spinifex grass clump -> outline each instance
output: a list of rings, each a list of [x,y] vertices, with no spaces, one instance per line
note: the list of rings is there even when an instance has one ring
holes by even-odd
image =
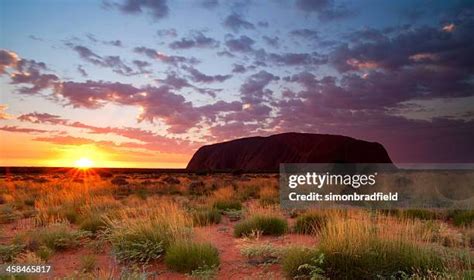
[[[257,214],[246,219],[236,224],[234,228],[234,236],[236,237],[247,236],[257,232],[261,233],[263,235],[282,235],[287,231],[288,227],[287,221],[281,217],[275,215],[267,214]]]
[[[213,208],[215,208],[221,211],[234,210],[240,210],[242,209],[242,205],[241,201],[236,198],[239,196],[237,195],[232,187],[224,187],[226,188],[221,188],[217,190],[214,192],[210,202],[212,203]]]
[[[326,225],[328,218],[327,214],[322,212],[316,212],[315,210],[302,214],[296,218],[296,222],[294,228],[294,232],[302,234],[312,234],[320,232],[322,228]]]
[[[289,247],[283,254],[282,261],[282,268],[286,276],[290,279],[309,279],[311,271],[303,266],[312,264],[313,260],[317,259],[321,255],[317,250],[303,247]]]
[[[201,226],[205,226],[213,224],[219,224],[221,220],[221,215],[220,211],[214,208],[200,208],[202,209],[197,209],[192,212],[193,221],[194,225]]]
[[[87,233],[80,231],[72,229],[66,224],[52,224],[47,227],[34,231],[29,234],[25,236],[20,236],[16,242],[22,243],[26,243],[30,250],[37,250],[43,246],[44,246],[54,251],[59,251],[74,248],[80,245],[82,240],[87,237]]]
[[[282,250],[278,248],[269,243],[264,243],[262,244],[251,244],[243,246],[240,251],[242,255],[248,258],[249,263],[254,264],[265,264],[274,263],[278,262]]]
[[[441,256],[427,244],[423,244],[419,234],[415,228],[412,222],[386,219],[382,221],[372,221],[365,217],[358,217],[349,219],[331,219],[321,233],[321,238],[319,250],[325,256],[323,266],[326,276],[337,279],[373,279],[378,277],[389,278],[403,273],[407,275],[442,272],[446,268]]]
[[[206,243],[196,243],[189,240],[178,240],[171,245],[168,249],[164,260],[167,266],[174,271],[185,273],[190,273],[196,270],[204,268],[217,268],[220,263],[218,250],[210,244]]]
[[[448,213],[448,218],[452,221],[455,226],[469,226],[474,224],[474,210],[454,210]]]
[[[22,244],[16,244],[4,245],[0,244],[0,263],[4,263],[13,261],[24,249],[25,246]]]
[[[164,253],[175,240],[187,237],[191,230],[191,221],[184,211],[179,208],[176,204],[168,202],[160,201],[158,207],[150,205],[143,205],[144,208],[123,212],[120,217],[116,220],[109,221],[109,231],[108,238],[112,244],[113,252],[119,261],[143,262],[144,263],[158,259],[164,255]]]
[[[215,201],[214,200],[213,207],[215,208],[222,211],[231,210],[241,210],[242,208],[242,204],[239,200],[233,199],[220,199]]]
[[[82,218],[79,226],[81,230],[87,231],[92,233],[93,234],[99,233],[98,232],[106,229],[106,224],[102,216],[98,213],[89,213],[89,214],[85,216]]]

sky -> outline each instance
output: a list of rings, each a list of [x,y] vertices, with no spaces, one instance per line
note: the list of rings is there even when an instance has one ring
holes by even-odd
[[[474,163],[474,9],[474,1],[436,1],[432,0],[380,1],[297,0],[247,1],[86,0],[5,0],[0,2],[0,166],[74,166],[80,158],[87,159],[98,167],[183,168],[200,146],[243,137],[264,136],[286,132],[299,132],[343,135],[383,144],[395,163]]]

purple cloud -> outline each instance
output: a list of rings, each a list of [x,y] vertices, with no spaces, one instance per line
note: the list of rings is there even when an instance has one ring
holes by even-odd
[[[252,46],[256,42],[247,36],[243,35],[238,38],[234,39],[235,38],[228,38],[225,42],[225,44],[231,52],[250,52],[254,51]]]
[[[251,23],[242,18],[240,15],[234,12],[225,18],[223,25],[234,32],[238,32],[242,29],[246,29],[248,30],[255,29],[255,25]]]
[[[194,32],[194,34],[189,38],[182,38],[169,44],[169,47],[173,49],[180,49],[201,48],[215,48],[219,46],[219,42],[213,39],[214,38],[207,37],[201,32]]]
[[[232,77],[232,75],[219,75],[221,74],[215,75],[207,75],[192,67],[185,67],[184,69],[191,75],[191,79],[195,82],[202,83],[207,83],[222,82]]]
[[[123,4],[117,4],[118,7],[122,12],[132,14],[138,14],[146,11],[150,13],[154,19],[161,19],[167,16],[169,12],[169,9],[166,0],[125,0]]]

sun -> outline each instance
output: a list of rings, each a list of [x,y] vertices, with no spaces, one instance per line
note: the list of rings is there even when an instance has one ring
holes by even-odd
[[[91,168],[93,165],[94,164],[93,161],[88,158],[83,157],[75,161],[75,166],[76,168],[85,169]]]

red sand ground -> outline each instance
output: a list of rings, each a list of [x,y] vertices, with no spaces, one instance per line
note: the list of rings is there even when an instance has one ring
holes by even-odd
[[[224,216],[222,222],[216,225],[195,228],[196,240],[210,242],[219,250],[221,263],[217,277],[217,279],[224,279],[228,280],[237,279],[283,279],[283,277],[280,264],[260,265],[249,264],[247,259],[240,252],[240,248],[246,244],[270,243],[276,247],[282,247],[290,245],[299,245],[313,247],[317,243],[317,239],[313,236],[306,235],[288,234],[279,237],[267,236],[263,236],[256,239],[233,238],[233,227],[236,222],[231,222]],[[81,257],[88,255],[95,255],[97,262],[97,271],[102,277],[111,276],[115,279],[119,276],[122,268],[114,259],[110,252],[110,247],[105,248],[103,253],[98,254],[93,252],[91,249],[82,247],[78,249],[55,253],[49,262],[53,267],[53,272],[51,275],[43,276],[39,279],[58,279],[70,276],[80,269]],[[168,270],[162,262],[150,265],[146,270],[150,273],[150,279],[190,279],[188,276]],[[10,242],[16,233],[23,232],[29,227],[30,221],[23,219],[10,224],[4,225],[4,231],[3,238],[0,242],[4,244]]]

